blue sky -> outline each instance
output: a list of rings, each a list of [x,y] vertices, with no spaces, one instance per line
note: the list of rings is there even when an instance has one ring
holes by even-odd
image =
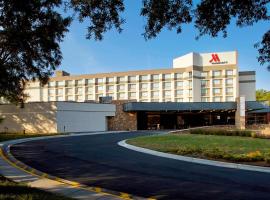
[[[175,30],[169,31],[165,29],[154,39],[146,41],[141,34],[144,30],[145,19],[140,16],[141,0],[125,0],[125,12],[121,15],[127,20],[123,27],[123,31],[120,35],[114,30],[107,32],[102,41],[86,40],[85,38],[87,23],[81,23],[74,21],[70,27],[70,29],[61,45],[63,56],[62,64],[59,69],[68,71],[72,74],[88,74],[106,72],[167,68],[171,67],[173,58],[183,55],[190,52],[213,52],[237,50],[239,55],[239,64],[240,70],[255,70],[257,74],[257,89],[261,88],[270,90],[270,81],[269,83],[270,72],[266,70],[266,66],[261,66],[257,61],[258,52],[254,47],[255,43],[261,40],[262,36],[269,28],[269,22],[261,22],[251,27],[238,28],[233,24],[228,27],[228,37],[224,39],[221,35],[217,38],[212,38],[208,36],[202,36],[199,40],[195,40],[195,36],[199,33],[192,24],[182,26],[183,30],[181,34],[176,34]]]

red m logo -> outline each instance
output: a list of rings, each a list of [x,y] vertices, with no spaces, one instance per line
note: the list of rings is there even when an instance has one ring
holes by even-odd
[[[212,59],[208,62],[212,63],[213,61],[216,62],[220,62],[220,60],[218,54],[212,54]]]

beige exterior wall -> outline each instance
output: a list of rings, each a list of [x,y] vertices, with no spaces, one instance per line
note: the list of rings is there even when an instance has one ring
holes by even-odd
[[[239,79],[237,61],[237,51],[229,52],[213,53],[219,55],[220,59],[220,63],[216,62],[210,62],[212,53],[202,54],[193,53],[174,59],[173,68],[153,70],[147,70],[123,72],[106,73],[83,75],[70,75],[66,73],[57,73],[57,77],[52,77],[47,85],[41,88],[37,82],[29,84],[26,91],[29,95],[28,102],[41,101],[47,102],[50,101],[71,101],[82,102],[90,100],[94,101],[98,101],[99,97],[104,96],[112,96],[113,100],[128,100],[135,99],[140,102],[164,102],[168,101],[175,102],[215,102],[234,101],[239,94]],[[249,100],[254,98],[252,97],[245,97]],[[249,90],[255,90],[252,86]],[[207,83],[205,86],[202,82]]]
[[[56,114],[56,103],[32,103],[30,104],[25,104],[23,108],[13,105],[0,105],[0,117],[5,119],[0,125],[0,132],[16,132],[35,133],[57,133]]]
[[[0,117],[5,119],[0,124],[0,132],[11,132],[40,133],[53,133],[76,132],[101,131],[105,131],[108,130],[107,118],[110,117],[115,116],[116,106],[112,104],[81,103],[71,102],[44,102],[40,103],[28,103],[24,104],[24,109],[14,105],[0,105]]]

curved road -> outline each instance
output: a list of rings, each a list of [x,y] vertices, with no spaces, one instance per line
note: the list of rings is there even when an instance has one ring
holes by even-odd
[[[91,186],[97,186],[112,190],[124,192],[143,197],[151,197],[159,199],[172,199],[217,200],[226,199],[249,200],[270,199],[270,174],[202,165],[158,157],[134,151],[118,146],[117,142],[124,139],[139,136],[137,135],[153,134],[153,132],[135,132],[130,133],[93,135],[74,137],[55,138],[24,143],[15,145],[11,149],[12,154],[18,159],[38,170],[66,179],[76,181]]]

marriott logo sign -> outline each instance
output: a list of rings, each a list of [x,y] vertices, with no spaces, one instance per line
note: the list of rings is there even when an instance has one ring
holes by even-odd
[[[226,64],[229,62],[227,61],[221,61],[219,55],[215,53],[213,54],[211,54],[211,59],[208,61],[212,64]]]

